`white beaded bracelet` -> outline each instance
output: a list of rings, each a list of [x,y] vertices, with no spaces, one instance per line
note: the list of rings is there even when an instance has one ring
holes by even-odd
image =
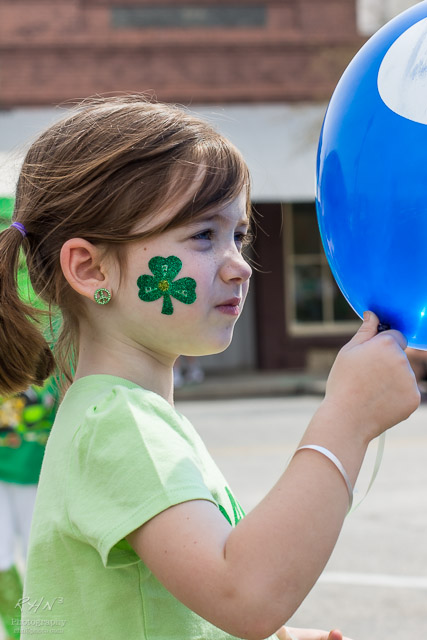
[[[350,480],[346,471],[340,460],[330,451],[324,447],[316,445],[305,445],[298,448],[296,452],[307,449],[311,449],[320,453],[329,459],[335,466],[340,473],[345,482],[347,489],[349,497],[349,512],[351,508],[353,503],[353,488],[351,484]]]

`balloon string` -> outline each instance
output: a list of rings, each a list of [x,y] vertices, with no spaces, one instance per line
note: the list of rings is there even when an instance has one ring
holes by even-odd
[[[374,483],[379,471],[381,464],[383,456],[385,445],[385,441],[386,435],[384,431],[378,438],[378,443],[376,456],[374,466],[372,473],[371,479],[365,493],[358,503],[352,507],[347,515],[354,512],[360,505],[364,500],[368,494]]]

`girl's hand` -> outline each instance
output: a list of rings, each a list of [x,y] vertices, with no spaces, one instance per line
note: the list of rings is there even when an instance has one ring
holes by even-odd
[[[359,432],[360,436],[367,442],[379,435],[384,431],[407,418],[419,405],[420,395],[413,372],[404,351],[406,347],[406,340],[400,332],[392,330],[377,334],[379,319],[373,312],[366,312],[363,324],[352,340],[341,349],[332,368],[328,381],[324,403],[330,408],[346,417],[347,428]]]
[[[306,629],[285,627],[281,627],[277,633],[279,640],[351,640],[348,638],[343,636],[339,630],[333,630],[329,632],[312,629]]]

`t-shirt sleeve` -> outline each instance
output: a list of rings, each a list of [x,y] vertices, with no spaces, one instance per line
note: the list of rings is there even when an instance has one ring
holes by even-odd
[[[105,567],[117,567],[138,562],[139,558],[124,538],[128,534],[167,508],[186,501],[200,499],[216,502],[205,484],[197,463],[197,457],[186,434],[182,432],[178,415],[164,399],[144,390],[115,387],[102,401],[87,410],[84,421],[77,430],[73,440],[67,477],[66,503],[71,527],[76,537],[96,548]]]

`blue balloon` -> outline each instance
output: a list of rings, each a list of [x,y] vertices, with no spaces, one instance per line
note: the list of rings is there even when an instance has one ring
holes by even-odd
[[[421,2],[398,16],[381,29],[361,48],[344,73],[332,97],[325,116],[318,148],[316,202],[319,227],[326,255],[335,278],[344,296],[360,317],[367,308],[374,311],[383,323],[401,331],[412,347],[427,350],[427,2]]]

